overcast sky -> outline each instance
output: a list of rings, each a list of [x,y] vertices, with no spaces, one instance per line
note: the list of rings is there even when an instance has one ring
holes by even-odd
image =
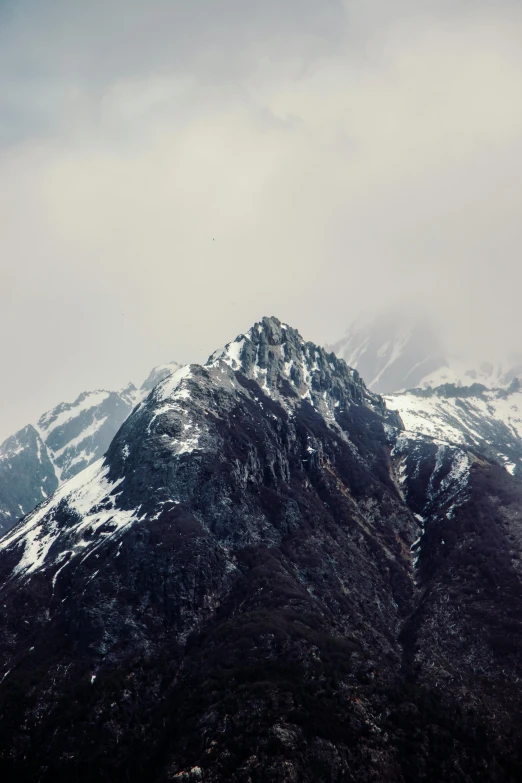
[[[119,388],[129,380],[141,381],[153,365],[169,360],[200,361],[266,313],[280,316],[317,343],[337,340],[359,310],[413,300],[436,315],[457,349],[490,355],[498,343],[520,349],[522,261],[522,4],[517,1],[445,0],[113,0],[0,0],[0,308],[1,330],[0,439],[56,403],[93,387]]]

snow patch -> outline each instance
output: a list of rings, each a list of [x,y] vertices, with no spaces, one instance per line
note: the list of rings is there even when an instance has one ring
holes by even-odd
[[[156,388],[156,399],[165,401],[171,399],[174,393],[183,381],[191,377],[191,365],[186,365],[161,382]],[[185,389],[185,397],[189,395]]]
[[[80,413],[96,407],[102,404],[110,396],[110,392],[102,390],[92,392],[83,394],[73,403],[69,404],[63,404],[45,414],[39,419],[38,424],[39,428],[46,437],[51,431],[73,419],[78,417]]]
[[[99,544],[108,537],[112,537],[138,519],[137,514],[138,509],[124,510],[115,508],[115,490],[123,479],[111,483],[107,477],[109,467],[105,465],[102,458],[60,487],[49,500],[43,503],[18,526],[0,541],[0,551],[14,546],[23,545],[23,555],[13,572],[13,576],[26,576],[45,565],[60,564],[68,555],[73,556],[94,541]],[[70,524],[65,530],[51,514],[61,502],[65,502],[68,511],[78,518],[78,522]],[[51,548],[62,536],[67,548],[61,551],[54,560],[47,557]],[[110,532],[99,533],[97,542],[95,535],[100,528],[110,522]],[[88,528],[90,541],[86,542],[82,537]],[[53,581],[53,588],[56,581],[57,572]]]

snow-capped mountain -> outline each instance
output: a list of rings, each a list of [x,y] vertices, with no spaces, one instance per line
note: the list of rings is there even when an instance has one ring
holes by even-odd
[[[441,345],[430,325],[421,318],[392,313],[382,315],[374,319],[360,319],[352,324],[342,339],[327,348],[346,360],[348,365],[358,370],[370,389],[379,393],[389,392],[419,386],[427,376],[447,366],[447,362]]]
[[[212,355],[205,366],[191,365],[181,368],[156,385],[112,443],[105,461],[99,459],[56,492],[8,536],[2,542],[5,549],[23,542],[24,554],[15,571],[25,574],[81,553],[83,558],[92,546],[97,547],[100,542],[96,535],[102,529],[101,540],[136,522],[146,513],[153,516],[160,513],[164,504],[179,503],[193,487],[179,488],[181,495],[177,497],[158,486],[154,466],[158,459],[157,448],[163,453],[163,459],[173,460],[171,470],[175,472],[180,466],[175,458],[201,451],[220,461],[228,462],[227,452],[234,446],[217,436],[214,418],[226,413],[233,419],[238,415],[230,412],[246,394],[250,403],[259,407],[261,414],[276,422],[278,417],[266,409],[271,401],[288,416],[294,416],[294,409],[305,401],[337,430],[336,418],[354,403],[379,412],[380,418],[387,415],[382,399],[368,392],[357,373],[335,358],[313,344],[304,342],[298,333],[272,319],[266,320]],[[134,486],[128,499],[124,489],[135,480],[134,460],[138,460],[139,470],[152,469],[149,479],[140,481],[136,504],[129,498],[135,496]],[[78,524],[56,526],[52,520],[58,510],[68,507]],[[314,462],[316,450],[309,442],[306,447],[306,459]],[[271,350],[266,337],[276,333],[278,351]],[[65,550],[62,542],[75,542]],[[247,389],[249,380],[255,382],[252,390]],[[258,383],[262,391],[262,399],[257,395]],[[289,339],[282,340],[288,331]],[[132,481],[125,481],[126,474]]]
[[[117,392],[102,390],[82,393],[73,403],[63,403],[42,415],[37,422],[28,425],[0,445],[0,532],[7,530],[20,518],[30,512],[62,483],[77,474],[103,456],[120,426],[135,406],[150,390],[153,386],[180,367],[176,362],[154,368],[139,390],[132,384]]]
[[[466,387],[476,383],[492,389],[509,387],[512,382],[522,377],[522,361],[517,357],[512,356],[497,362],[485,361],[474,363],[455,358],[448,361],[446,367],[441,367],[423,378],[419,384],[420,389],[435,388],[442,385],[449,384],[459,387]]]
[[[385,396],[387,407],[399,413],[407,431],[413,434],[426,435],[438,441],[459,446],[477,451],[496,461],[513,474],[522,472],[522,387],[516,378],[507,389],[489,389],[479,383],[464,388],[448,384],[434,388],[410,390],[406,392]]]
[[[46,783],[99,780],[234,783],[249,780],[403,783],[424,778],[440,783],[453,779],[516,783],[522,719],[522,484],[476,445],[448,443],[404,424],[343,360],[302,339],[297,330],[268,317],[199,365],[184,367],[155,386],[120,427],[104,457],[67,482],[0,540],[0,765],[7,783],[26,777]]]
[[[489,388],[506,387],[516,378],[522,375],[522,358],[514,356],[507,357],[501,361],[469,361],[455,356],[442,343],[428,319],[394,312],[355,321],[342,339],[328,348],[344,359],[348,365],[358,370],[370,389],[382,394],[417,388],[437,387],[447,383],[459,386],[468,386],[474,383],[480,383]]]

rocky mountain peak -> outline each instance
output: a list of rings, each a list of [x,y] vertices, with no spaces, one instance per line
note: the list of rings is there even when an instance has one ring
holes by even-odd
[[[42,783],[165,780],[240,783],[245,780],[410,782],[427,775],[435,783],[459,779],[514,783],[519,777],[522,630],[515,621],[521,609],[522,493],[519,479],[488,459],[479,444],[451,443],[391,420],[380,398],[368,391],[356,372],[276,319],[267,318],[211,356],[206,365],[188,365],[163,380],[141,400],[117,432],[105,456],[68,481],[0,540],[1,641],[0,648],[0,766],[7,782],[29,777]],[[457,400],[447,390],[432,401]],[[424,403],[430,395],[402,395]]]
[[[326,413],[352,402],[362,403],[381,408],[382,403],[379,397],[369,392],[357,371],[349,367],[345,361],[311,342],[306,342],[297,330],[273,317],[265,317],[245,334],[238,335],[236,339],[211,355],[205,366],[216,366],[220,361],[259,383],[264,392],[275,399],[307,400],[315,407]]]
[[[275,318],[266,318],[210,357],[206,365],[186,365],[162,380],[139,404],[117,433],[103,458],[66,485],[24,521],[2,545],[25,551],[15,573],[26,575],[60,561],[62,557],[75,558],[100,542],[99,536],[117,536],[122,529],[147,515],[161,514],[165,504],[190,502],[209,467],[239,465],[245,481],[257,484],[269,474],[274,485],[284,482],[289,472],[288,455],[280,440],[288,438],[310,464],[316,463],[330,437],[364,463],[376,459],[366,443],[366,427],[374,428],[373,437],[384,443],[384,420],[390,417],[381,398],[368,392],[357,372],[347,367],[346,363],[311,342],[305,342],[298,332]],[[295,423],[304,414],[308,422],[298,436]],[[260,456],[257,439],[268,439]],[[260,463],[267,463],[260,473]]]

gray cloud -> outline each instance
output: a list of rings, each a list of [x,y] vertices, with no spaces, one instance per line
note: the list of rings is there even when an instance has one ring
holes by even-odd
[[[477,354],[520,348],[521,221],[522,186],[521,9],[513,2],[353,2],[202,0],[192,3],[174,1],[19,2],[4,6],[0,31],[0,253],[0,303],[3,379],[0,402],[0,437],[59,400],[94,386],[118,386],[145,375],[150,366],[170,359],[199,361],[263,314],[278,314],[316,341],[334,341],[360,309],[412,301],[434,314],[457,349]]]

